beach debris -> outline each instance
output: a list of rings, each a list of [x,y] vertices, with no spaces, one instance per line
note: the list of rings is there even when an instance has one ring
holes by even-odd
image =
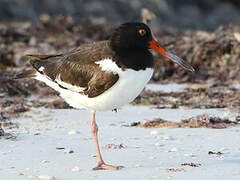
[[[204,115],[201,115],[187,119],[182,120],[181,122],[189,125],[189,127],[194,128],[202,127],[211,128],[221,129],[226,128],[230,126],[233,126],[237,124],[235,121],[230,121],[228,118],[212,117],[207,114],[202,114]]]
[[[3,136],[5,135],[3,134],[5,134],[3,129],[0,127],[0,137]]]
[[[66,149],[64,151],[65,154],[71,154],[75,152],[70,148]]]
[[[185,166],[198,167],[202,165],[199,163],[182,163],[181,166]]]
[[[240,113],[240,107],[239,109],[240,104],[238,100],[240,96],[240,91],[236,88],[229,82],[225,84],[223,82],[213,81],[208,81],[203,83],[207,85],[202,85],[202,83],[197,83],[193,85],[188,85],[186,91],[178,92],[173,92],[153,91],[146,89],[141,93],[140,97],[134,101],[134,104],[145,105],[145,104],[150,105],[154,105],[153,108],[158,109],[163,109],[190,108],[199,109],[222,108],[231,108],[236,112]]]
[[[168,168],[167,171],[170,172],[184,172],[185,171],[184,168]]]
[[[230,119],[223,117],[225,118],[217,117],[213,117],[207,114],[203,114],[201,115],[200,115],[186,119],[181,120],[181,122],[173,122],[161,119],[162,118],[159,118],[140,124],[140,127],[147,128],[162,128],[166,127],[175,128],[204,128],[223,129],[229,127],[235,126],[235,125],[239,124],[238,122],[229,120]]]
[[[106,144],[104,148],[107,149],[121,149],[126,147],[122,145],[124,144],[115,145],[117,144],[107,144],[107,146]]]
[[[50,103],[49,102],[44,104],[45,109],[46,108],[53,109],[70,109],[71,107],[65,102],[61,99],[57,99],[55,100]]]
[[[66,154],[70,154],[75,153],[73,152],[75,151],[70,148],[60,147],[56,147],[56,150],[65,150],[63,152]]]
[[[0,112],[0,122],[4,122],[8,120],[9,119],[5,114],[4,112]],[[1,102],[1,101],[0,100],[0,102]]]
[[[217,152],[213,151],[209,151],[208,154],[211,155],[222,155],[223,153],[219,151]]]
[[[238,116],[236,116],[236,120],[239,124],[240,122],[240,115]]]
[[[140,125],[141,127],[148,128],[157,128],[172,127],[178,127],[178,124],[174,122],[167,121],[160,118],[155,119],[150,121],[148,121]]]
[[[234,33],[234,37],[240,42],[240,33],[236,33],[238,32]]]
[[[130,124],[130,127],[135,127],[139,125],[140,125],[140,121],[136,122],[134,122]]]
[[[4,132],[4,131],[0,126],[0,139],[7,139],[16,140],[17,136],[18,135],[14,135],[10,133]]]

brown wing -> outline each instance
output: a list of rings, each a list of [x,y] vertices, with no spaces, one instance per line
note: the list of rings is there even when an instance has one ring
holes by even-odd
[[[113,86],[119,78],[119,75],[108,72],[102,71],[98,64],[95,63],[95,61],[99,61],[106,58],[113,56],[113,51],[109,47],[109,41],[103,41],[96,43],[83,45],[76,49],[65,54],[49,56],[38,56],[30,55],[33,57],[30,61],[32,65],[36,70],[49,78],[53,81],[57,83],[56,78],[59,76],[62,83],[58,85],[63,88],[68,89],[72,91],[76,91],[76,86],[85,90],[79,93],[83,93],[89,97],[93,98],[101,94],[106,90]]]

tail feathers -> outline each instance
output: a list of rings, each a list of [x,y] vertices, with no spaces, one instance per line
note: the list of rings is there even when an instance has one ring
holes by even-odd
[[[36,76],[36,71],[34,70],[27,70],[22,72],[18,74],[16,74],[16,76],[12,79],[18,79],[27,78],[31,78]]]
[[[63,55],[58,54],[56,55],[26,55],[21,57],[22,60],[25,61],[30,61],[30,63],[35,69],[31,70],[27,70],[20,73],[16,75],[13,79],[17,79],[28,78],[36,77],[36,73],[38,70],[41,74],[42,72],[39,71],[40,66],[41,67],[44,67],[44,64],[48,62],[49,61],[43,61],[46,60],[50,60],[48,59],[61,56]]]

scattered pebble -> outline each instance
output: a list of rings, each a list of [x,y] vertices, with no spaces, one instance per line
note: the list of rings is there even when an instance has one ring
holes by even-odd
[[[175,152],[179,150],[178,149],[174,147],[174,148],[171,149],[171,152]]]
[[[51,162],[47,160],[42,160],[41,162],[42,164]]]
[[[178,150],[178,149],[174,147],[174,148],[171,149],[166,152],[177,152]]]
[[[182,172],[186,171],[182,168],[170,168],[166,170],[169,172]]]
[[[66,149],[65,148],[64,153],[69,154],[73,153],[75,152],[71,149]]]
[[[142,124],[138,121],[139,122],[132,122],[130,125],[130,127],[140,126],[138,125]]]
[[[139,140],[141,138],[134,137],[132,137],[127,139],[131,140]]]
[[[41,180],[55,180],[57,179],[53,176],[43,175],[38,176],[38,179]]]
[[[154,130],[149,133],[152,135],[157,135],[158,133],[158,131]]]
[[[162,136],[157,136],[156,139],[165,141],[168,140],[174,140],[174,138],[170,136],[160,135]]]
[[[181,166],[185,166],[198,167],[202,165],[199,163],[185,163],[181,164]]]
[[[104,147],[107,149],[119,149],[126,148],[122,145],[124,144],[115,145],[117,144],[108,144]]]
[[[210,155],[222,155],[223,153],[219,151],[218,152],[210,151],[207,153]]]
[[[189,157],[195,158],[197,156],[193,154],[184,154],[184,156]]]
[[[160,143],[155,143],[155,146],[161,147],[165,145]]]
[[[71,130],[67,133],[70,135],[80,134],[80,132],[75,130]]]
[[[70,170],[74,171],[72,172],[77,172],[82,170],[77,166],[76,166]]]

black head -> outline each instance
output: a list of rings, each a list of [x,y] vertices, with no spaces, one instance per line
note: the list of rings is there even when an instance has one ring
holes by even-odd
[[[134,22],[132,23],[127,23],[123,24],[115,30],[110,40],[111,47],[116,51],[126,52],[130,51],[134,52],[138,51],[146,52],[146,50],[151,49],[155,50],[163,56],[167,57],[167,58],[183,67],[184,68],[190,71],[194,71],[193,67],[189,64],[174,54],[170,52],[160,45],[157,41],[153,39],[150,28],[145,24],[143,23],[138,23]]]
[[[121,27],[116,28],[113,34],[110,39],[112,48],[115,50],[138,49],[148,49],[149,47],[149,42],[153,39],[152,36],[150,28],[145,24],[144,23],[132,22],[130,23],[125,23],[120,26]]]

